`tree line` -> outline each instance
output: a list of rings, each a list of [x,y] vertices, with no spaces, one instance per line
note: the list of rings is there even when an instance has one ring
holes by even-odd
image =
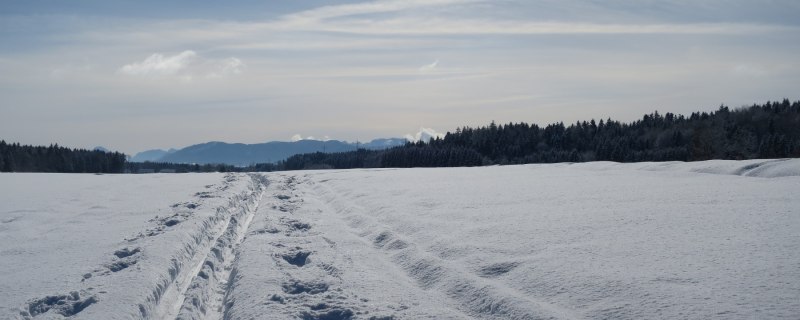
[[[73,149],[56,145],[42,146],[22,145],[18,143],[9,143],[0,139],[0,172],[35,172],[58,173],[116,173],[171,172],[181,173],[192,172],[252,172],[259,171],[264,172],[277,170],[276,165],[271,163],[255,164],[245,167],[240,167],[224,164],[191,164],[160,162],[128,162],[125,154],[117,152],[110,152],[99,150]]]
[[[51,172],[74,173],[123,173],[126,161],[126,155],[116,152],[106,152],[98,150],[74,149],[59,146],[55,144],[48,146],[41,146],[21,145],[17,143],[10,143],[0,140],[0,172]]]
[[[696,112],[687,117],[670,113],[662,114],[655,112],[645,115],[641,119],[628,123],[608,119],[597,121],[580,121],[568,126],[561,122],[542,127],[522,122],[499,125],[493,122],[487,126],[475,128],[463,127],[427,143],[419,142],[386,150],[373,151],[361,150],[350,152],[324,154],[318,153],[297,155],[277,164],[277,168],[287,170],[331,168],[424,167],[474,166],[483,165],[599,161],[633,162],[644,161],[697,161],[713,159],[743,159],[800,157],[800,101],[791,102],[786,99],[779,102],[771,102],[733,109],[723,105],[713,112]]]
[[[239,172],[318,169],[378,168],[387,167],[443,167],[565,162],[606,161],[628,162],[649,161],[696,161],[714,159],[744,159],[800,157],[800,101],[791,102],[786,99],[779,102],[771,102],[733,109],[723,105],[713,112],[696,112],[687,117],[670,113],[662,114],[655,112],[645,115],[641,119],[627,123],[610,119],[600,120],[580,121],[568,126],[561,122],[542,127],[522,122],[499,125],[493,122],[487,126],[473,128],[464,126],[428,142],[418,142],[383,150],[359,150],[346,152],[298,154],[277,163],[261,163],[243,167],[221,164],[202,165],[153,162],[127,162],[124,154],[94,150],[73,149],[52,145],[46,147],[10,144],[0,140],[0,171],[9,172],[125,173],[160,172],[166,169],[176,172]]]
[[[479,166],[485,163],[480,153],[470,148],[455,146],[436,146],[423,142],[416,143],[409,143],[403,146],[382,150],[372,150],[360,149],[356,151],[335,153],[324,153],[320,152],[296,155],[278,163],[275,167],[280,170],[327,169],[372,168],[395,167],[399,168],[418,167],[443,167],[466,166]]]

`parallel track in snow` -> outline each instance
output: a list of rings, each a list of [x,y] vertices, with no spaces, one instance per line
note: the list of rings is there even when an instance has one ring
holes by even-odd
[[[226,216],[222,220],[217,226],[211,228],[213,235],[205,244],[196,249],[190,259],[185,265],[189,268],[177,268],[178,274],[161,296],[154,313],[144,317],[152,319],[205,319],[209,320],[224,319],[225,297],[230,284],[232,273],[237,256],[237,248],[243,241],[248,228],[254,217],[267,184],[266,180],[263,176],[252,174],[251,191],[248,195],[240,195],[230,203],[238,205],[225,208],[220,208]]]

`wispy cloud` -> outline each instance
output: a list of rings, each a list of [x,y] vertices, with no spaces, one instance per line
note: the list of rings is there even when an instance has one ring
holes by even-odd
[[[492,5],[494,2],[483,0],[388,0],[351,4],[325,6],[283,16],[276,20],[257,24],[245,29],[252,31],[270,29],[289,31],[318,31],[368,35],[483,35],[498,34],[502,35],[591,34],[751,34],[796,29],[795,27],[747,23],[594,23],[583,21],[570,21],[526,19],[519,20],[489,16],[484,18],[465,18],[446,10],[435,15],[425,14],[432,8],[456,8],[477,4]]]
[[[430,7],[471,3],[480,2],[479,0],[388,0],[384,1],[376,1],[361,3],[325,6],[283,16],[281,20],[283,23],[292,24],[298,24],[309,23],[329,19],[362,15],[395,12]]]
[[[573,22],[542,22],[468,19],[448,18],[426,19],[404,17],[377,21],[369,20],[348,20],[323,22],[310,26],[306,26],[309,30],[367,35],[550,35],[589,34],[752,34],[796,30],[794,27],[739,23],[683,23],[661,24],[612,24]]]
[[[244,67],[244,63],[240,59],[233,57],[222,59],[205,59],[192,50],[187,50],[180,53],[169,56],[159,53],[154,53],[142,61],[127,64],[118,69],[118,73],[129,76],[151,77],[174,76],[180,76],[185,79],[192,79],[198,77],[210,78],[223,76],[241,74]]]
[[[172,56],[165,56],[160,53],[155,53],[146,58],[144,61],[131,63],[123,66],[119,70],[120,73],[134,76],[152,76],[173,75],[187,68],[188,66],[197,56],[194,51],[188,50]]]
[[[106,30],[93,30],[83,35],[89,41],[104,43],[134,44],[159,48],[170,48],[174,46],[195,47],[200,44],[206,47],[200,49],[231,50],[251,49],[262,50],[298,50],[357,49],[414,48],[437,46],[432,37],[440,37],[442,41],[477,42],[477,38],[467,36],[548,35],[752,35],[800,31],[797,25],[756,23],[751,21],[705,22],[692,23],[672,20],[652,22],[621,17],[617,19],[609,18],[596,21],[555,17],[549,18],[527,18],[523,16],[508,17],[494,14],[475,14],[477,6],[500,6],[495,2],[480,0],[391,0],[327,6],[284,15],[269,20],[233,21],[211,20],[170,20],[141,26],[119,27]],[[167,63],[170,57],[153,55],[153,63]],[[170,72],[168,67],[159,72]],[[458,38],[448,36],[466,36]]]
[[[419,68],[419,72],[422,73],[429,73],[435,70],[437,67],[439,63],[439,61],[438,59],[433,62],[429,64],[424,65]]]

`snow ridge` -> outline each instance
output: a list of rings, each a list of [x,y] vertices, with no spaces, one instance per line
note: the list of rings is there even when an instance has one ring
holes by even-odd
[[[378,223],[366,213],[362,207],[350,201],[330,188],[321,184],[315,184],[314,189],[335,213],[341,215],[348,223],[355,233],[371,242],[375,248],[383,252],[392,262],[403,270],[425,290],[434,290],[442,292],[456,303],[457,308],[473,317],[482,318],[515,319],[580,319],[584,317],[569,309],[527,296],[514,289],[472,272],[417,248],[416,244],[410,243],[397,233]]]
[[[646,171],[654,171],[713,174],[760,178],[780,178],[800,176],[800,159],[752,159],[750,160],[714,160],[694,162],[682,162],[678,161],[623,163],[604,161],[577,163],[566,163],[545,165],[541,164],[526,165],[532,168],[548,168],[570,166],[592,171],[617,170],[629,170],[633,168]]]

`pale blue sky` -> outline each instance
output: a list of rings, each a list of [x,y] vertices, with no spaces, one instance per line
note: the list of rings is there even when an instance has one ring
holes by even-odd
[[[0,4],[0,139],[31,144],[57,143],[75,147],[103,146],[129,153],[155,148],[179,147],[212,140],[249,143],[290,139],[294,134],[348,140],[399,137],[427,126],[443,132],[465,125],[484,125],[492,121],[546,123],[604,118],[631,120],[654,110],[678,113],[715,109],[721,102],[733,107],[782,98],[798,99],[800,80],[800,1],[564,1],[560,0],[251,1],[63,1],[7,0]]]

